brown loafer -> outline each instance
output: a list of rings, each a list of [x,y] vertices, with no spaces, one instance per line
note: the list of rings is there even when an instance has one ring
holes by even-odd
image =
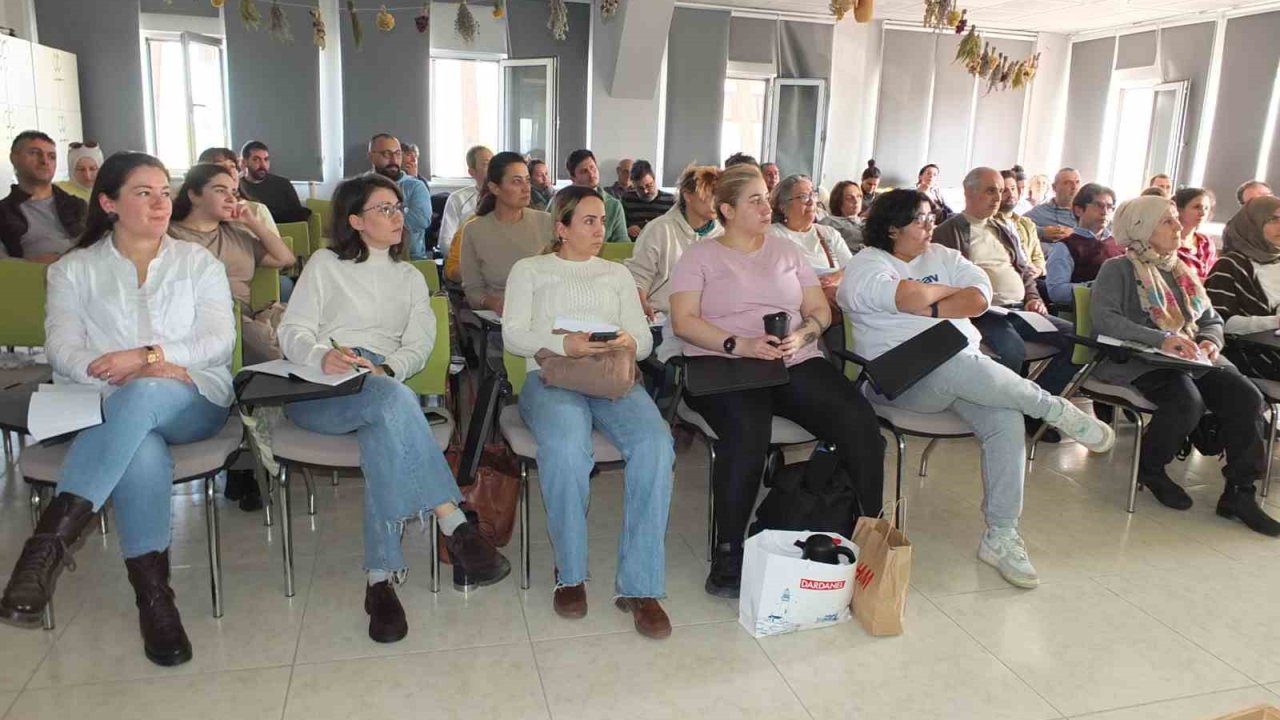
[[[568,619],[581,619],[587,615],[587,599],[585,591],[585,583],[572,586],[562,586],[555,589],[554,594],[554,609],[558,616]]]
[[[668,617],[656,598],[642,598],[620,597],[615,600],[615,605],[620,611],[632,613],[636,630],[643,636],[654,639],[663,639],[669,637],[671,633],[671,625]]]

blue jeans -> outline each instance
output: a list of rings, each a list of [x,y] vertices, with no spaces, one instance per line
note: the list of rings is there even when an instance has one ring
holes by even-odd
[[[364,502],[364,570],[402,573],[407,567],[401,546],[401,535],[405,521],[414,517],[423,518],[436,507],[449,502],[460,503],[462,498],[447,462],[436,444],[416,394],[399,380],[379,375],[368,375],[360,392],[353,395],[294,403],[286,406],[286,414],[298,426],[313,432],[335,435],[356,433],[361,452],[361,469],[365,479]],[[373,353],[356,350],[378,364],[383,359]]]
[[[1073,344],[1061,334],[1074,332],[1074,326],[1066,320],[1050,315],[1045,317],[1058,328],[1059,332],[1040,333],[1016,316],[987,313],[971,320],[979,331],[983,340],[997,355],[996,361],[1021,375],[1026,361],[1026,341],[1034,341],[1051,345],[1060,349],[1037,379],[1037,384],[1051,394],[1060,395],[1077,371],[1071,363]]]
[[[110,498],[114,502],[122,555],[131,558],[168,548],[171,540],[171,499],[174,465],[168,446],[206,440],[220,431],[228,417],[228,409],[201,397],[194,385],[172,379],[142,378],[127,383],[103,401],[103,423],[76,434],[64,461],[57,489],[91,501],[96,511]]]
[[[594,465],[591,435],[594,426],[619,448],[625,461],[624,514],[614,591],[619,597],[665,597],[665,540],[673,479],[674,447],[672,436],[653,401],[639,385],[618,401],[589,397],[576,392],[544,385],[538,372],[529,373],[519,399],[520,414],[538,442],[538,473],[558,570],[558,587],[582,584],[587,578],[587,514],[590,493],[589,476]]]

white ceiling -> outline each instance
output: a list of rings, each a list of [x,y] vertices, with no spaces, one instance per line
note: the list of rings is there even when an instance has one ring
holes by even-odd
[[[1213,12],[1259,3],[1246,0],[960,0],[960,6],[967,9],[970,22],[987,28],[1064,33],[1071,33],[1115,28],[1144,23],[1200,12]],[[735,2],[714,2],[726,6],[786,12],[828,13],[829,0],[739,0]],[[924,0],[875,0],[876,18],[919,22],[923,14]]]

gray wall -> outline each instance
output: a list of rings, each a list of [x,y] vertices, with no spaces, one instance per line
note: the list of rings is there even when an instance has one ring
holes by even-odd
[[[219,10],[215,8],[206,0],[141,0],[140,8],[143,13],[172,14],[203,17],[219,17]],[[233,12],[228,16],[238,18],[238,14]]]
[[[141,86],[141,56],[138,0],[39,0],[35,3],[37,25],[41,44],[74,53],[78,56],[79,85],[81,93],[83,136],[97,140],[108,154],[121,150],[146,150],[146,142],[143,90]]]
[[[731,19],[728,52],[728,60],[736,62],[775,63],[778,37],[777,21],[755,18],[735,17]]]
[[[1274,133],[1276,129],[1264,127],[1280,49],[1276,39],[1280,34],[1280,11],[1266,14],[1234,18],[1227,23],[1216,116],[1209,146],[1204,183],[1218,194],[1225,210],[1237,207],[1230,199],[1240,183],[1253,177],[1264,132]]]
[[[341,27],[342,69],[344,134],[343,142],[344,152],[343,175],[348,176],[368,171],[367,142],[373,134],[384,131],[392,133],[402,140],[426,147],[429,141],[429,112],[430,42],[416,31],[410,13],[400,11],[395,29],[389,33],[380,32],[374,26],[373,17],[366,13],[361,15],[364,42],[358,51],[351,37],[349,21],[344,13],[340,23],[329,18],[329,41],[334,43],[335,25]],[[357,8],[377,9],[383,4],[380,0],[357,0]],[[420,172],[426,177],[429,173],[430,153],[424,152],[420,159]],[[452,20],[433,13],[432,24]],[[457,154],[464,154],[467,148],[457,148]]]
[[[1083,42],[1073,43],[1068,87],[1067,118],[1063,151],[1063,164],[1077,169],[1086,183],[1095,179],[1099,168],[1099,156],[1106,104],[1109,91],[1116,40],[1112,37]]]
[[[884,34],[882,68],[892,70],[881,76],[874,158],[882,171],[884,184],[899,187],[915,183],[917,171],[924,162],[928,151],[927,112],[931,101],[935,35],[928,33],[893,30],[886,30]]]
[[[1184,185],[1189,183],[1199,130],[1200,115],[1205,103],[1205,88],[1211,63],[1215,24],[1211,22],[1161,29],[1161,61],[1163,78],[1169,81],[1190,80],[1182,147],[1182,157],[1175,184]]]
[[[961,64],[953,62],[961,37],[949,33],[931,35],[934,45],[934,70],[935,76],[931,110],[932,117],[926,161],[940,166],[940,185],[955,186],[967,171],[967,142],[971,125],[974,79]],[[909,173],[915,178],[918,167],[900,168],[903,173]]]
[[[670,159],[664,163],[662,185],[675,185],[686,164],[720,164],[719,156],[724,106],[723,92],[730,36],[730,13],[725,11],[684,8],[675,8],[668,39],[666,124],[664,157]]]
[[[508,45],[510,58],[517,59],[556,57],[558,119],[557,150],[561,157],[549,159],[549,166],[554,166],[557,178],[564,179],[568,177],[562,161],[572,151],[586,146],[587,127],[587,90],[590,79],[587,74],[591,13],[590,5],[578,3],[568,3],[570,33],[565,41],[556,41],[546,26],[548,5],[542,0],[509,0],[507,10]]]
[[[985,85],[980,80],[970,163],[970,167],[987,166],[1006,170],[1019,161],[1018,152],[1022,134],[1024,101],[1028,88],[998,90],[987,94]],[[1035,44],[1031,42],[1006,39],[993,39],[992,44],[996,50],[1016,59],[1026,58],[1034,52]],[[948,184],[958,184],[959,174],[948,174]]]
[[[1119,70],[1125,69],[1149,67],[1155,65],[1157,50],[1157,31],[1149,31],[1124,35],[1119,38],[1119,45],[1116,51],[1115,68]]]
[[[283,44],[273,39],[264,27],[256,32],[246,29],[233,8],[226,20],[226,38],[231,141],[235,150],[250,140],[261,140],[271,148],[272,172],[296,181],[322,180],[319,90],[319,50],[312,44],[310,15],[305,8],[283,6],[294,38],[292,44]],[[328,40],[333,44],[337,39],[330,33]],[[329,32],[337,30],[330,25]]]

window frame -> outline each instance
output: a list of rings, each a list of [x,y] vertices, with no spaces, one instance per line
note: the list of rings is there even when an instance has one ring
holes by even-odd
[[[181,177],[192,165],[196,164],[200,149],[196,147],[194,109],[189,45],[198,44],[213,47],[218,50],[221,81],[222,106],[223,146],[230,143],[230,108],[228,88],[227,56],[225,38],[201,33],[186,31],[181,32],[149,30],[143,32],[142,47],[144,62],[144,85],[148,152],[158,157],[156,103],[151,47],[153,42],[176,42],[180,44],[182,51],[186,121],[186,131],[188,139],[189,157],[185,167],[171,169],[176,177]]]
[[[773,136],[775,86],[778,79],[775,73],[769,72],[758,72],[736,69],[730,69],[725,74],[725,81],[733,80],[765,82],[764,105],[762,109],[761,126],[761,145],[758,151],[758,158],[760,163],[771,162],[771,154],[776,144],[776,140]],[[722,110],[721,124],[724,124],[724,111]],[[722,84],[721,92],[723,96],[724,89]],[[734,152],[742,152],[741,148]],[[719,149],[723,155],[723,148]]]

